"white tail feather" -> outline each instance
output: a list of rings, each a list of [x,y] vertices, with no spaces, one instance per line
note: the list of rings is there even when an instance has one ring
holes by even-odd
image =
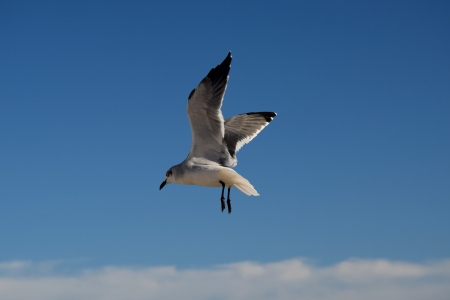
[[[254,196],[259,196],[258,192],[255,189],[250,182],[235,171],[229,168],[223,168],[218,172],[220,172],[220,176],[221,180],[225,183],[227,187],[232,186],[234,186],[243,193],[249,196],[253,195]]]
[[[253,195],[254,196],[259,196],[259,194],[258,193],[250,183],[247,184],[249,185],[245,184],[235,184],[234,186],[238,189],[245,194],[249,196]]]
[[[258,192],[255,189],[249,181],[243,177],[239,175],[239,177],[240,177],[234,185],[235,187],[245,194],[249,196],[251,195],[255,196],[259,196]]]

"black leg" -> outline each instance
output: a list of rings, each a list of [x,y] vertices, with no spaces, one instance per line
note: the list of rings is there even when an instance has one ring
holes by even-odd
[[[221,206],[222,212],[223,212],[226,206],[225,205],[224,191],[225,187],[225,183],[221,181],[218,181],[221,183],[222,187],[221,202]]]
[[[232,211],[230,196],[230,193],[231,187],[229,187],[228,190],[227,201],[228,211],[229,215]]]

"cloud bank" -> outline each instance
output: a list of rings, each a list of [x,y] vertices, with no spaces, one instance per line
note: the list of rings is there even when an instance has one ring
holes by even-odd
[[[143,268],[110,266],[97,269],[84,269],[76,275],[59,275],[51,270],[59,262],[34,263],[27,261],[0,262],[0,299],[19,300],[70,300],[74,299],[93,300],[146,299],[223,300],[230,299],[263,300],[270,299],[339,300],[418,299],[449,299],[450,291],[450,259],[421,264],[384,260],[349,260],[330,266],[320,267],[309,263],[303,259],[294,259],[271,263],[240,262],[206,268],[178,269],[172,266]]]

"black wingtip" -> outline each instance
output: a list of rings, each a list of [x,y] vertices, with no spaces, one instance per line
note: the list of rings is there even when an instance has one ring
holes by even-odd
[[[231,62],[232,58],[231,51],[229,51],[226,57],[221,64],[216,67],[216,69],[219,67],[228,67],[228,70],[231,66]]]
[[[218,83],[216,82],[221,81],[227,77],[231,67],[231,59],[232,61],[231,51],[230,51],[227,56],[223,61],[223,62],[214,68],[210,70],[210,71],[207,75],[207,77],[211,79],[213,84]]]
[[[231,62],[232,58],[231,51],[229,51],[226,57],[221,64],[218,65],[210,70],[205,79],[208,78],[211,80],[211,84],[216,86],[221,83],[225,82],[225,85],[228,79],[228,75],[231,67]],[[194,94],[196,90],[195,87],[190,93],[188,97],[189,101]]]
[[[227,57],[225,58],[230,60],[231,63],[232,56],[231,51],[229,51]]]
[[[188,97],[188,100],[190,100],[196,89],[194,88],[190,93]]]
[[[263,116],[265,118],[266,122],[271,122],[276,115],[277,117],[277,113],[273,112],[249,112],[251,113],[247,113],[247,115],[257,114]]]

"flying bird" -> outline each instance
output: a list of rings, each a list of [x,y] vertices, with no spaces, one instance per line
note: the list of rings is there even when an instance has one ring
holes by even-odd
[[[237,165],[236,153],[246,144],[250,142],[255,136],[271,122],[276,115],[276,112],[252,112],[237,115],[224,120],[221,110],[222,103],[227,85],[232,57],[230,52],[221,64],[211,70],[196,88],[192,90],[188,97],[187,114],[190,122],[192,137],[192,142],[189,154],[183,162],[172,167],[166,172],[165,179],[160,186],[160,190],[167,184],[171,183],[195,185],[210,187],[222,187],[221,200],[222,213],[227,205],[229,214],[232,210],[230,196],[230,190],[233,186],[247,195],[260,196],[250,182],[232,169]],[[224,193],[225,187],[228,188],[227,201],[225,205]]]

